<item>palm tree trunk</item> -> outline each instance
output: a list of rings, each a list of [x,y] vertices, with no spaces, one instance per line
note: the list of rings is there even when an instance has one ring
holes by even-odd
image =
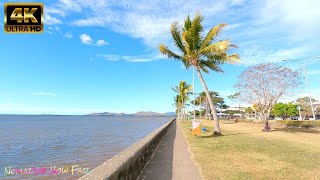
[[[219,124],[219,120],[218,120],[216,111],[211,97],[209,91],[205,82],[200,71],[199,67],[196,66],[195,68],[197,72],[201,83],[203,87],[206,94],[207,98],[209,102],[209,107],[210,105],[211,113],[210,111],[212,118],[213,116],[214,126],[214,134],[217,135],[222,135],[221,132],[221,130]]]
[[[201,94],[200,96],[200,100],[199,107],[200,105],[199,111],[200,109],[199,116],[201,118],[202,118],[201,107],[202,109],[201,98]]]
[[[183,96],[181,96],[182,98],[182,107],[183,111],[182,116],[182,121],[185,122],[185,111],[184,107],[185,109],[184,104],[184,100]]]
[[[205,100],[205,106],[206,110],[205,113],[205,117],[207,120],[208,110],[208,106],[207,97]]]

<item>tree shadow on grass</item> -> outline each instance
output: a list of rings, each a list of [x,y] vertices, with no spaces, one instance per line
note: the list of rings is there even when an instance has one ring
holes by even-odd
[[[275,128],[271,131],[280,131],[284,132],[297,133],[309,133],[316,134],[320,134],[320,131],[316,129],[310,128],[311,129],[307,128],[291,128],[285,127],[283,128]]]
[[[220,137],[231,136],[240,135],[249,134],[253,134],[266,133],[264,132],[260,131],[262,132],[257,132],[243,133],[237,133],[229,134],[221,135],[217,135],[213,134],[203,135],[200,137],[197,138],[205,138]]]

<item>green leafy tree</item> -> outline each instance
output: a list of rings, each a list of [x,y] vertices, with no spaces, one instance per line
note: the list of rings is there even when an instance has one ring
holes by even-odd
[[[288,117],[295,116],[299,115],[298,108],[297,110],[297,105],[290,103],[278,103],[276,104],[275,104],[272,110],[272,114],[276,116],[282,117],[283,120],[287,119]]]
[[[310,98],[308,97],[301,97],[303,98],[298,98],[296,101],[296,102],[301,108],[302,119],[304,119],[308,116],[312,116],[313,115],[312,112],[310,102]],[[312,102],[317,102],[317,100],[313,98],[311,98]],[[314,109],[317,110],[317,108]]]
[[[238,110],[226,110],[225,113],[231,115],[229,116],[233,116],[235,114],[240,114],[242,113]]]
[[[316,114],[319,115],[320,115],[320,106],[317,106],[315,109]]]
[[[255,111],[252,107],[248,107],[245,109],[245,113],[249,114],[253,114]]]
[[[239,61],[239,54],[227,54],[231,47],[237,47],[235,44],[231,44],[230,40],[222,40],[218,41],[217,36],[227,24],[220,24],[210,29],[206,35],[203,35],[203,27],[202,25],[203,17],[198,14],[191,20],[189,16],[185,20],[182,29],[178,27],[178,23],[174,22],[171,26],[171,34],[174,41],[176,47],[180,50],[181,54],[174,53],[173,51],[169,50],[167,46],[162,43],[159,48],[161,53],[165,55],[169,58],[173,58],[177,60],[182,61],[186,68],[194,67],[197,73],[201,83],[203,87],[210,105],[211,113],[214,119],[214,133],[221,136],[221,131],[219,123],[213,101],[211,97],[207,86],[201,72],[208,73],[210,69],[216,72],[223,72],[220,66],[227,62],[233,63]]]
[[[237,101],[240,95],[240,93],[238,92],[236,93],[235,93],[231,95],[228,96],[229,99],[233,101]]]
[[[213,103],[215,106],[216,107],[223,108],[227,108],[227,105],[225,103],[224,98],[220,97],[218,92],[210,91],[209,93],[212,99]],[[196,97],[195,101],[195,105],[199,105],[204,106],[207,104],[205,104],[206,102],[203,97],[206,97],[206,93],[204,91],[202,92]],[[200,102],[200,97],[201,99],[201,105]]]
[[[195,114],[196,116],[200,116],[200,111],[199,110],[195,110]],[[193,115],[193,111],[188,112],[191,114],[189,115]],[[201,111],[202,113],[204,112],[202,111]]]

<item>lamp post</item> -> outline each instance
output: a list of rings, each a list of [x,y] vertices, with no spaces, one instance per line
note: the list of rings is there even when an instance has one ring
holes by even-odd
[[[307,75],[306,63],[308,60],[317,59],[315,58],[320,58],[320,56],[316,56],[318,57],[313,57],[302,60],[304,61],[303,67],[304,69],[304,74],[308,89],[309,95],[310,104],[312,112],[313,118],[315,121],[316,119],[316,118],[313,105],[311,93],[310,88],[309,81]],[[287,59],[283,59],[282,61],[287,61]]]
[[[313,120],[316,120],[314,109],[312,100],[310,88],[309,81],[307,76],[306,63],[305,61],[304,63],[304,73],[306,81],[308,87],[309,97],[311,107],[313,118]]]
[[[299,116],[300,120],[302,120],[301,111],[301,107],[299,106],[297,106],[297,108],[299,112]]]
[[[193,119],[195,122],[195,80],[194,69],[195,69],[193,66],[193,87],[192,85],[193,89]]]

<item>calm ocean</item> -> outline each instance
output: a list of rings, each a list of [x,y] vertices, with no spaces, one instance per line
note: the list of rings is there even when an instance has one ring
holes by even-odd
[[[0,179],[76,179],[104,162],[144,137],[157,128],[169,121],[173,117],[137,117],[115,116],[32,116],[0,115]]]

